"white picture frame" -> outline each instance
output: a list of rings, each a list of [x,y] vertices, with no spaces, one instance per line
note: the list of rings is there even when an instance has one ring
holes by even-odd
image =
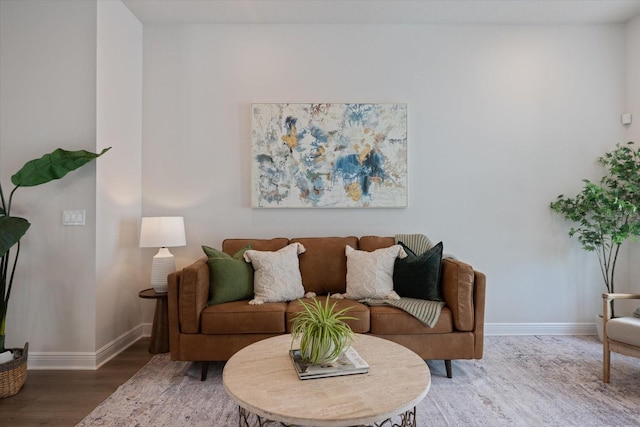
[[[251,105],[252,207],[258,208],[407,208],[407,104],[325,103],[257,103]]]

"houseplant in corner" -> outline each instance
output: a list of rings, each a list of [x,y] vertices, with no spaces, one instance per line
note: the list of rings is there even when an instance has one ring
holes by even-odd
[[[324,304],[315,297],[312,302],[299,301],[304,310],[297,314],[292,323],[292,348],[296,339],[300,338],[300,351],[304,361],[314,364],[330,363],[336,360],[345,349],[351,344],[353,337],[353,332],[345,321],[356,318],[344,315],[351,307],[335,311],[336,301],[331,306],[328,295]]]
[[[601,178],[599,184],[583,179],[584,185],[583,190],[572,199],[560,194],[556,200],[550,204],[551,209],[576,224],[568,230],[571,237],[576,236],[583,249],[596,253],[607,293],[615,293],[615,270],[621,245],[625,240],[637,238],[640,234],[640,149],[636,149],[633,142],[625,144],[617,144],[614,150],[599,158],[598,162],[606,168],[606,174]]]
[[[97,154],[83,150],[69,151],[58,149],[40,158],[29,161],[15,174],[11,178],[14,187],[6,199],[0,182],[0,332],[0,353],[5,352],[5,331],[7,311],[20,249],[20,241],[30,226],[29,222],[25,218],[11,216],[11,212],[14,194],[19,188],[37,186],[63,177],[69,172],[77,169],[100,156],[110,149],[110,147]],[[26,379],[26,362],[27,344],[24,349],[14,349],[13,360],[0,365],[0,397],[5,397],[17,393]],[[17,382],[11,378],[14,371],[24,371],[25,373],[17,373]],[[24,363],[16,363],[18,359],[24,359]],[[15,246],[15,255],[11,252]]]

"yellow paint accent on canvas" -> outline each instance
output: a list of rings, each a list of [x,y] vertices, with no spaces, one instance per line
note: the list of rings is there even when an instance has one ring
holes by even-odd
[[[292,124],[288,134],[281,137],[282,140],[289,146],[290,150],[292,150],[297,146],[298,142],[296,126]]]
[[[362,195],[362,191],[358,183],[352,183],[345,187],[346,193],[348,197],[355,201],[359,201],[361,199]]]
[[[366,143],[365,148],[359,153],[359,157],[358,159],[360,164],[363,164],[367,157],[371,152],[372,150],[370,144]],[[357,145],[356,148],[357,150]]]

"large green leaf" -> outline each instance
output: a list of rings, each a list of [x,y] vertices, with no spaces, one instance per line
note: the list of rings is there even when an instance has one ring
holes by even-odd
[[[50,153],[38,159],[32,160],[26,163],[16,174],[11,177],[11,180],[14,185],[23,187],[36,186],[57,179],[64,177],[67,173],[80,167],[107,152],[111,147],[102,150],[99,154],[89,152],[84,150],[72,151],[57,149]]]
[[[25,218],[16,217],[0,216],[0,256],[4,256],[6,252],[22,238],[30,226],[30,224]]]

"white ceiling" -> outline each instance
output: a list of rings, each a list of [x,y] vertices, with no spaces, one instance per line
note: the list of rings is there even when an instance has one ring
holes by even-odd
[[[561,24],[601,24],[624,23],[640,14],[640,0],[123,0],[124,4],[134,13],[143,24],[157,23],[170,24],[202,23],[235,24],[249,23],[254,24],[516,24],[520,25]]]

